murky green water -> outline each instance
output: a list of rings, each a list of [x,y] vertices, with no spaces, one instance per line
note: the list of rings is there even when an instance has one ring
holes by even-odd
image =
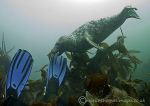
[[[12,1],[6,0],[0,0],[0,33],[5,32],[5,36],[6,44],[7,48],[15,47],[15,50],[10,54],[12,57],[19,47],[20,48],[28,50],[33,55],[34,61],[34,65],[33,70],[31,76],[32,79],[37,79],[40,74],[36,72],[34,72],[44,65],[48,63],[48,59],[47,56],[48,52],[52,49],[56,41],[60,36],[69,34],[76,29],[76,28],[84,23],[93,19],[97,19],[101,17],[111,16],[119,12],[126,5],[130,4],[136,6],[139,10],[137,11],[142,20],[129,19],[125,22],[122,27],[122,28],[126,37],[125,44],[129,50],[132,49],[141,51],[141,53],[136,55],[144,62],[138,66],[138,69],[134,77],[143,78],[148,81],[150,75],[146,74],[150,72],[149,68],[150,66],[150,50],[149,46],[150,34],[150,16],[149,12],[150,8],[149,4],[150,4],[149,0],[144,0],[131,2],[130,0],[117,1],[111,2],[90,4],[83,3],[81,4],[75,4],[71,3],[71,4],[64,2],[59,2],[58,0],[54,1],[39,1],[41,0],[35,1],[36,0],[28,1],[25,0],[21,1],[16,0]],[[120,35],[120,30],[116,30],[106,41],[107,43],[111,44],[116,41],[116,37]]]

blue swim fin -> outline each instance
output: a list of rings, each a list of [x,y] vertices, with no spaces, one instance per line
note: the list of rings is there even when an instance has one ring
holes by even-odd
[[[45,94],[44,99],[46,101],[48,101],[56,96],[57,96],[59,87],[61,84],[64,78],[67,68],[67,59],[62,56],[59,56],[55,55],[54,57],[50,59],[50,62],[48,68],[47,76],[44,90],[44,96]]]
[[[48,67],[48,78],[46,79],[51,80],[53,78],[58,79],[59,86],[60,86],[64,78],[66,72],[67,66],[67,59],[62,56],[54,56],[50,61],[50,63]]]
[[[22,50],[20,48],[13,58],[10,65],[7,77],[6,86],[6,97],[13,96],[17,98],[20,95],[26,84],[31,72],[33,60],[31,54],[25,50]]]

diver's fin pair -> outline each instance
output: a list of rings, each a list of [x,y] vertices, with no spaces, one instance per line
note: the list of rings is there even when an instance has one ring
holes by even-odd
[[[50,61],[48,68],[47,80],[49,81],[50,80],[54,78],[58,80],[59,86],[60,86],[64,78],[66,72],[67,66],[67,59],[62,56],[59,56],[55,55]]]
[[[24,88],[30,75],[32,67],[33,60],[31,54],[25,50],[22,50],[20,48],[13,58],[10,65],[7,77],[6,86],[6,98],[10,96],[19,97],[19,96]]]

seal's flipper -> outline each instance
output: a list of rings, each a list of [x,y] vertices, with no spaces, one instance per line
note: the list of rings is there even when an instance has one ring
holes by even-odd
[[[24,50],[19,49],[18,51],[13,58],[10,65],[7,77],[6,86],[6,97],[12,96],[17,97],[20,95],[26,84],[28,79],[31,72],[33,60],[32,57],[30,53]]]
[[[102,48],[97,44],[90,39],[90,35],[86,32],[85,33],[85,37],[88,43],[97,49],[102,50],[104,49]]]
[[[50,63],[48,69],[48,80],[51,80],[53,78],[58,79],[59,85],[60,86],[64,78],[66,72],[67,66],[67,59],[62,56],[57,56],[55,55],[50,61]]]

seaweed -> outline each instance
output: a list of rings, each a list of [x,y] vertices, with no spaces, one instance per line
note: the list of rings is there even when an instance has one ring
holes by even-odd
[[[2,40],[2,44],[0,48],[0,67],[3,68],[4,73],[6,74],[10,63],[10,58],[9,54],[14,48],[14,47],[7,51],[5,43],[4,35],[4,31],[3,33]]]
[[[4,99],[5,91],[5,83],[8,67],[9,69],[10,62],[10,58],[9,54],[14,48],[11,49],[7,51],[6,45],[5,44],[4,33],[3,31],[2,40],[2,44],[0,48],[0,92],[1,90],[0,94],[0,98]]]

